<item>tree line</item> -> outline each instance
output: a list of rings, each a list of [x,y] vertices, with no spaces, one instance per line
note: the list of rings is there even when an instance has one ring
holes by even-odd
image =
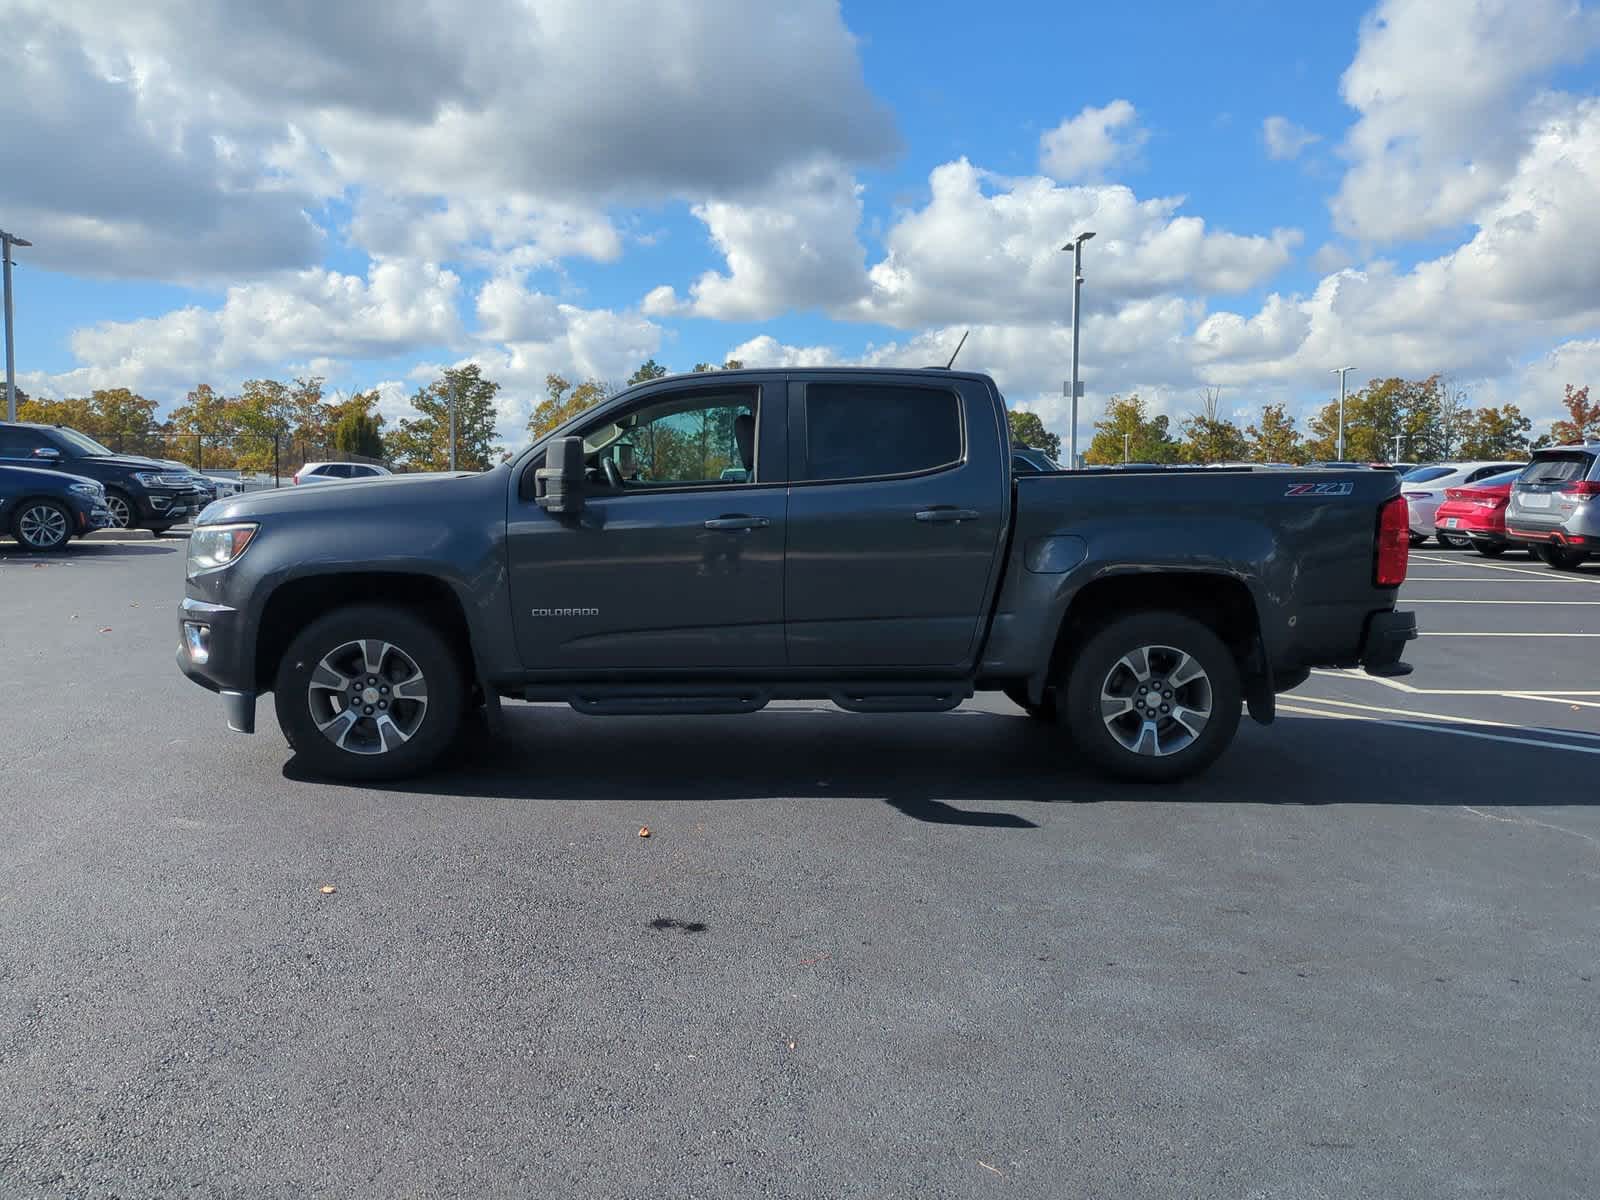
[[[1438,375],[1421,381],[1396,378],[1376,380],[1346,397],[1344,460],[1367,462],[1517,459],[1542,446],[1600,439],[1600,402],[1590,403],[1589,388],[1567,385],[1562,403],[1567,415],[1536,440],[1529,440],[1533,425],[1516,404],[1473,408],[1463,404]],[[1084,457],[1088,464],[1111,464],[1125,461],[1162,463],[1281,462],[1298,464],[1338,459],[1339,404],[1333,400],[1307,419],[1303,431],[1283,403],[1264,405],[1258,417],[1243,427],[1219,413],[1219,393],[1208,389],[1198,411],[1181,419],[1175,431],[1168,415],[1151,413],[1139,395],[1111,396]]]
[[[267,471],[274,467],[274,451],[285,470],[316,457],[354,456],[383,460],[402,470],[445,470],[449,465],[450,408],[455,402],[457,467],[478,471],[510,456],[497,440],[499,384],[472,364],[444,369],[409,398],[414,415],[385,430],[375,390],[330,398],[320,377],[248,380],[231,396],[200,383],[162,420],[156,402],[124,388],[98,389],[83,397],[45,401],[19,392],[19,419],[73,427],[117,451],[179,460],[196,467]],[[1531,442],[1532,424],[1515,404],[1470,408],[1436,375],[1423,380],[1376,379],[1346,397],[1344,458],[1359,461],[1422,461],[1524,457],[1532,447],[1600,439],[1600,403],[1589,400],[1589,387],[1566,386],[1562,404],[1566,415]],[[1208,388],[1197,411],[1181,419],[1175,430],[1168,415],[1151,413],[1139,395],[1111,396],[1084,457],[1088,463],[1148,462],[1171,463],[1328,461],[1337,458],[1338,404],[1331,401],[1299,427],[1283,403],[1267,405],[1244,427],[1220,413],[1220,393]],[[526,426],[529,436],[542,436],[615,393],[612,383],[593,378],[574,383],[552,372]],[[1011,411],[1012,437],[1059,459],[1060,437],[1046,429],[1036,413]],[[627,387],[664,376],[669,370],[651,357],[627,377]],[[739,369],[744,364],[732,359],[720,365],[698,362],[694,373]]]

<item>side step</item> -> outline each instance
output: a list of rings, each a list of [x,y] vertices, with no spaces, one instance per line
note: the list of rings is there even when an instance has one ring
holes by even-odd
[[[524,688],[524,699],[534,702],[567,702],[574,710],[587,715],[726,715],[757,712],[774,700],[827,700],[844,710],[857,713],[939,712],[953,710],[974,693],[970,682],[917,682],[900,680],[857,683],[805,682],[694,685],[690,684],[534,684]]]

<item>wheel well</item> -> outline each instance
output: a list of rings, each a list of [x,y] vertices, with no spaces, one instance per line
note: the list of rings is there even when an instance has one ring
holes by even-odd
[[[466,679],[473,680],[476,676],[469,629],[462,606],[454,591],[442,580],[428,576],[383,572],[364,572],[297,579],[278,587],[269,598],[258,628],[255,667],[258,691],[271,690],[280,660],[296,634],[311,621],[345,605],[378,603],[408,610],[440,631],[455,651]]]
[[[1089,583],[1076,594],[1065,615],[1051,655],[1049,681],[1057,680],[1071,665],[1073,656],[1094,631],[1113,620],[1136,612],[1150,611],[1177,612],[1205,624],[1229,647],[1246,675],[1259,674],[1259,617],[1252,594],[1242,582],[1223,575],[1174,572],[1112,576]]]

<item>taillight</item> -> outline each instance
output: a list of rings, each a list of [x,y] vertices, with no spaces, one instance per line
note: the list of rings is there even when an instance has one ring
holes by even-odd
[[[295,473],[291,478],[291,483],[298,486],[299,480],[299,474]]]
[[[1600,481],[1584,480],[1569,483],[1562,487],[1561,494],[1582,501],[1587,500],[1596,496],[1600,496]]]
[[[1374,584],[1381,587],[1398,587],[1404,583],[1408,567],[1409,545],[1409,517],[1405,498],[1398,496],[1385,502],[1380,510],[1375,552]]]
[[[1427,500],[1433,498],[1433,493],[1429,492],[1404,492],[1401,497],[1409,500]]]
[[[1464,489],[1450,488],[1445,491],[1445,497],[1447,501],[1458,501],[1467,498],[1467,493]]]

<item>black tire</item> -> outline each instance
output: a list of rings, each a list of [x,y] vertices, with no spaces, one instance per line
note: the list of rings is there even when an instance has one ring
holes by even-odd
[[[1548,544],[1538,544],[1533,547],[1535,555],[1548,566],[1557,570],[1574,570],[1586,560],[1587,556],[1585,552],[1572,550],[1564,547]]]
[[[1471,542],[1469,538],[1454,535],[1438,534],[1436,536],[1439,543],[1443,548],[1454,550],[1463,550],[1471,548]]]
[[[316,620],[293,639],[277,669],[274,685],[277,720],[298,761],[320,776],[360,782],[401,778],[422,773],[452,744],[459,730],[466,701],[466,689],[456,652],[433,626],[406,609],[364,605],[340,609]],[[379,670],[369,704],[351,704],[343,691],[325,686],[330,677],[322,669],[324,658],[335,658],[349,681],[359,683],[360,668],[351,673],[341,651],[358,667],[364,643],[378,643]],[[387,729],[378,726],[386,714],[373,711],[390,703],[377,697],[377,689],[406,683],[405,660],[422,675],[425,698],[421,706],[394,693]],[[371,749],[374,740],[385,749],[364,753],[341,747],[319,728],[318,717],[325,717],[350,743]],[[352,708],[359,710],[345,723],[345,714]]]
[[[1041,703],[1033,704],[1028,698],[1026,685],[1018,683],[1009,685],[1003,689],[1003,694],[1032,718],[1043,721],[1054,722],[1056,718],[1055,694],[1053,690],[1047,689]]]
[[[72,513],[63,505],[47,498],[29,498],[20,503],[11,525],[11,533],[24,551],[34,553],[49,553],[64,548],[73,536],[74,524]]]
[[[1427,536],[1414,533],[1408,533],[1409,543],[1412,548],[1417,548],[1426,544],[1427,540]]]
[[[153,525],[147,527],[153,537],[161,537],[174,527],[170,524],[163,524],[161,525]]]
[[[1183,779],[1207,767],[1231,743],[1240,721],[1242,696],[1238,666],[1231,652],[1208,627],[1186,616],[1165,612],[1147,612],[1121,617],[1092,635],[1082,646],[1058,695],[1062,696],[1060,719],[1079,751],[1101,770],[1118,778],[1149,783],[1167,783]],[[1116,681],[1132,677],[1118,662],[1137,653],[1142,646],[1160,651],[1149,656],[1150,679],[1161,679],[1160,669],[1171,669],[1176,659],[1170,652],[1189,656],[1201,667],[1208,692],[1209,716],[1197,734],[1174,718],[1157,715],[1154,723],[1160,731],[1152,737],[1152,747],[1159,751],[1164,737],[1170,743],[1189,733],[1189,744],[1165,752],[1142,754],[1117,739],[1102,712],[1102,693]],[[1197,684],[1192,681],[1172,690],[1171,703],[1196,707]],[[1144,719],[1132,710],[1121,715],[1142,726],[1136,744],[1145,746]]]
[[[1474,543],[1474,549],[1481,555],[1492,558],[1499,557],[1507,551],[1508,547],[1505,543]]]

